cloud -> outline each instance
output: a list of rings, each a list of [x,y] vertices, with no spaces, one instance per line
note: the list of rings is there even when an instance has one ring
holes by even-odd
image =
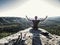
[[[0,9],[3,9],[15,6],[19,3],[21,4],[22,3],[26,1],[27,0],[0,0]]]
[[[55,6],[60,7],[60,0],[46,0],[44,1],[49,1],[47,2]]]
[[[0,7],[8,5],[15,2],[17,0],[0,0]]]

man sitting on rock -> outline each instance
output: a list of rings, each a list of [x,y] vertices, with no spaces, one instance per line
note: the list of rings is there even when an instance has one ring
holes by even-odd
[[[44,20],[48,17],[46,16],[47,17],[43,19],[43,18],[38,19],[40,20],[36,19],[38,18],[36,15],[34,20],[30,19],[26,16],[26,17],[28,20],[33,22],[33,28],[32,26],[33,30],[38,30],[38,26],[39,22],[45,21]]]

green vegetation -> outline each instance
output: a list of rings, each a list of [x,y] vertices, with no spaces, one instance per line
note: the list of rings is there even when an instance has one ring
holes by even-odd
[[[16,32],[11,33],[13,32],[0,32],[0,40],[2,38],[10,35],[16,33]]]
[[[4,37],[8,36],[15,33],[19,31],[18,25],[2,25],[4,26],[0,26],[0,39]]]
[[[23,30],[26,28],[30,27],[29,26],[28,24],[29,24],[25,18],[15,17],[0,17],[0,39],[7,36],[11,35],[18,32],[18,31]]]
[[[47,21],[46,19],[45,22],[41,23],[39,26],[39,27],[44,29],[51,33],[52,34],[59,35],[60,37],[60,17],[48,17]]]
[[[60,37],[60,26],[55,26],[51,27],[53,26],[49,27],[45,26],[46,27],[39,27],[45,29],[46,30],[52,34],[59,35]]]
[[[31,22],[27,21],[25,18],[15,17],[0,17],[0,38],[2,38],[8,36],[17,32],[21,30],[23,30],[29,27],[30,27]],[[49,17],[46,21],[40,24],[39,27],[45,29],[49,32],[53,34],[60,35],[60,17],[56,17],[52,18],[54,17]]]

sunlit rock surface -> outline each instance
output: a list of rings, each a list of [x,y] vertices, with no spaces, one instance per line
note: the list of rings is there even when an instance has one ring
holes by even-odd
[[[20,44],[21,41],[21,38],[19,40],[17,40],[20,34],[20,37],[21,37],[21,33],[22,33],[22,37],[24,37],[24,34],[26,34],[26,36],[25,36],[25,41],[24,44],[27,44],[27,45],[60,45],[60,36],[57,36],[57,35],[53,35],[43,29],[39,28],[39,30],[33,30],[31,28],[25,29],[24,31],[21,31],[17,33],[10,36],[0,39],[0,45],[5,45],[6,44],[14,45],[14,43],[16,44],[17,43]],[[46,34],[46,33],[48,33]],[[39,32],[40,31],[40,32]],[[47,34],[48,34],[48,35]],[[19,43],[18,43],[19,42]]]

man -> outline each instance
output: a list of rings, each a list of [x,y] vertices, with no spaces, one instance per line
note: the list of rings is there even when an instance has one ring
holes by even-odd
[[[28,20],[33,22],[33,28],[32,26],[33,30],[38,30],[38,26],[39,22],[45,21],[44,20],[48,17],[46,16],[47,17],[43,19],[43,18],[38,19],[40,20],[36,19],[39,17],[35,16],[35,20],[29,19],[26,15],[26,17]]]

